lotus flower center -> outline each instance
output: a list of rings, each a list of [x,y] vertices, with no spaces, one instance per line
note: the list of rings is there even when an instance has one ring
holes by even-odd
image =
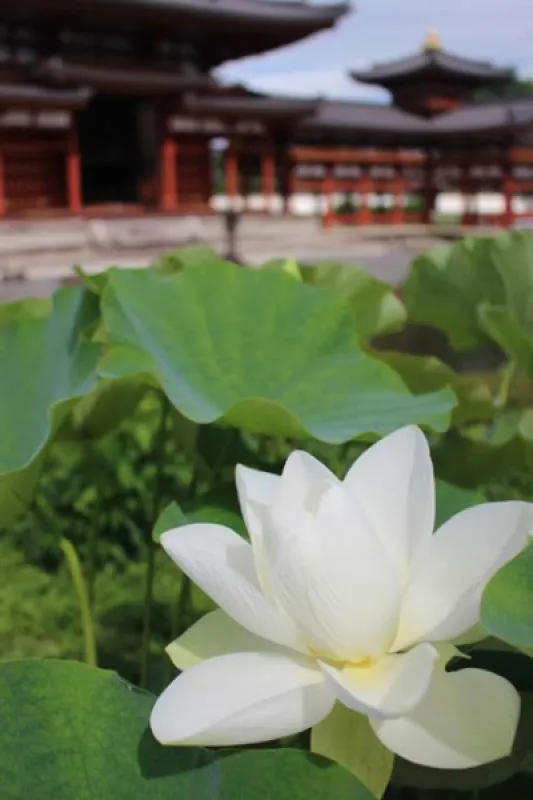
[[[348,659],[336,658],[329,655],[326,656],[318,652],[312,648],[309,648],[310,655],[314,658],[329,664],[337,669],[362,669],[372,667],[376,665],[376,659],[368,657],[355,661]]]

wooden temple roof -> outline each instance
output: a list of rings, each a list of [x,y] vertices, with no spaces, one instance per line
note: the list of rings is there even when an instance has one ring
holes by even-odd
[[[92,88],[124,92],[146,93],[159,95],[177,93],[189,90],[200,90],[217,89],[215,79],[192,68],[180,71],[146,70],[77,64],[69,62],[59,57],[52,57],[37,64],[33,72],[34,76],[40,80],[59,86],[78,85],[88,85]]]
[[[225,61],[267,51],[293,43],[312,34],[333,26],[350,8],[349,2],[340,2],[332,5],[290,0],[14,0],[13,6],[2,10],[0,16],[26,15],[28,19],[49,19],[64,25],[74,25],[79,28],[108,27],[117,31],[136,30],[156,31],[162,35],[192,41],[198,39],[206,51],[213,50],[209,43],[214,39],[217,44],[216,52],[211,53],[213,61],[212,66]]]
[[[462,57],[442,49],[436,31],[431,31],[421,51],[409,57],[378,63],[366,70],[352,70],[349,76],[360,82],[388,87],[407,82],[414,83],[418,80],[428,77],[446,79],[456,82],[461,81],[467,84],[482,85],[501,82],[512,78],[513,70],[494,66],[491,62],[474,60]]]
[[[90,0],[91,7],[94,12],[98,6],[135,7],[148,9],[154,14],[160,13],[165,14],[172,13],[179,16],[190,14],[213,18],[228,17],[251,23],[265,22],[279,26],[290,24],[302,25],[314,27],[318,30],[333,24],[348,10],[349,4],[345,3],[316,5],[312,3],[286,0],[237,0]],[[89,5],[88,0],[75,0],[73,5]]]
[[[533,96],[524,98],[487,103],[471,104],[429,119],[392,106],[344,101],[325,100],[320,102],[315,115],[303,121],[300,131],[326,137],[330,134],[356,138],[368,136],[408,143],[441,142],[456,136],[474,136],[489,132],[506,133],[533,125]]]
[[[309,134],[327,139],[330,135],[348,139],[373,139],[411,143],[441,141],[458,136],[474,136],[490,132],[504,133],[522,129],[533,124],[533,96],[466,105],[431,118],[425,118],[395,106],[356,102],[347,100],[309,99],[294,97],[266,95],[249,91],[241,87],[219,87],[216,94],[186,94],[182,101],[182,110],[191,116],[238,120],[285,121],[294,125],[296,136]]]
[[[89,88],[55,89],[28,83],[0,83],[0,106],[19,107],[25,108],[32,107],[55,108],[59,109],[76,110],[84,107],[92,97],[93,93]]]
[[[183,105],[184,110],[195,116],[203,116],[239,119],[247,118],[264,119],[289,119],[293,120],[312,115],[318,111],[320,100],[268,96],[251,93],[231,93],[231,88],[228,93],[208,96],[189,95],[184,98]]]
[[[533,96],[497,102],[473,104],[461,107],[456,110],[439,116],[429,122],[429,128],[437,134],[449,133],[460,134],[464,132],[480,133],[484,132],[512,130],[533,124]]]
[[[418,116],[405,111],[395,106],[337,100],[323,100],[318,107],[316,115],[306,123],[310,128],[326,130],[373,132],[396,132],[400,134],[415,132],[425,129],[425,121]]]

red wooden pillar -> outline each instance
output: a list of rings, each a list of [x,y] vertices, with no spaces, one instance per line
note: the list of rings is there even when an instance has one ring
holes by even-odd
[[[0,217],[6,216],[7,210],[7,206],[5,190],[5,177],[4,158],[4,154],[0,145]]]
[[[263,196],[265,199],[265,210],[273,212],[273,199],[276,193],[276,168],[274,150],[271,141],[267,140],[262,151],[261,166],[261,188]]]
[[[160,206],[161,210],[169,212],[176,211],[178,207],[177,163],[178,151],[178,146],[176,137],[172,132],[165,130],[162,136],[160,146]]]
[[[475,220],[475,215],[472,214],[471,204],[472,198],[472,186],[470,177],[469,164],[463,164],[461,168],[461,178],[460,183],[461,193],[464,205],[461,223],[466,226],[474,224]]]
[[[515,218],[514,215],[513,201],[514,197],[514,182],[512,172],[512,168],[510,159],[504,158],[501,166],[502,172],[502,191],[504,199],[504,203],[503,226],[507,228],[512,227]]]
[[[368,225],[372,224],[373,218],[372,210],[370,206],[370,192],[372,188],[372,180],[368,174],[364,174],[360,179],[358,183],[359,205],[358,222],[362,225]]]
[[[70,212],[76,214],[80,213],[82,209],[81,167],[78,138],[74,121],[69,131],[68,138],[66,158],[66,178],[67,200],[68,207]]]
[[[423,222],[427,225],[431,224],[433,217],[433,213],[435,209],[435,204],[436,192],[434,183],[435,181],[435,167],[433,159],[430,154],[427,154],[424,175],[423,200]]]
[[[283,173],[283,191],[282,195],[283,215],[286,216],[291,213],[291,198],[294,192],[294,176],[293,172],[294,166],[289,154],[286,152],[284,156]]]
[[[335,182],[333,172],[333,165],[325,165],[325,172],[322,185],[322,192],[325,203],[325,207],[322,222],[324,228],[332,228],[335,223],[334,195],[335,189]]]
[[[393,205],[391,219],[392,225],[401,225],[405,223],[404,208],[404,195],[405,189],[403,176],[398,173],[393,183]]]
[[[226,196],[232,200],[232,205],[239,192],[239,171],[237,151],[235,141],[230,138],[225,154],[225,182]]]
[[[505,174],[502,181],[502,191],[504,199],[504,203],[503,226],[508,228],[512,227],[515,218],[514,215],[513,201],[514,195],[514,183],[511,177],[507,174]]]

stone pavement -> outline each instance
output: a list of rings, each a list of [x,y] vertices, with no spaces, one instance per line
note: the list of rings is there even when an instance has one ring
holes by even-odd
[[[0,225],[0,302],[24,296],[48,295],[72,274],[72,266],[77,263],[88,272],[98,272],[110,265],[134,267],[143,266],[162,253],[191,242],[203,242],[222,254],[227,248],[223,222],[219,217],[170,217],[166,216],[123,219],[76,219],[5,222]],[[302,261],[335,260],[360,264],[381,278],[397,284],[404,277],[406,266],[417,253],[437,242],[424,226],[409,229],[336,227],[325,232],[317,219],[249,216],[240,221],[237,239],[237,250],[242,261],[253,265],[275,257],[292,257]]]

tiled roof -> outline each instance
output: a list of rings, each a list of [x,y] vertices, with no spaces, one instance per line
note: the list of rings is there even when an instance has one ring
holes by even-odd
[[[158,94],[174,93],[186,90],[214,88],[216,84],[214,79],[193,69],[180,71],[145,70],[118,68],[111,68],[104,66],[83,65],[69,62],[59,57],[52,57],[36,64],[33,74],[37,79],[57,85],[86,85],[96,88],[100,88],[108,86],[118,86],[124,89],[133,89]]]
[[[33,84],[21,84],[0,83],[0,104],[32,106],[45,106],[63,108],[80,108],[86,105],[93,93],[88,89],[84,88],[66,89],[53,89]]]
[[[360,131],[391,130],[399,133],[410,132],[417,132],[426,128],[426,121],[418,116],[404,111],[396,107],[392,106],[345,101],[325,100],[320,103],[316,114],[308,123],[310,127],[328,129],[356,129]]]
[[[344,101],[322,101],[319,106],[315,115],[303,123],[304,129],[317,132],[366,133],[397,134],[399,138],[417,141],[456,134],[474,134],[486,131],[496,131],[533,125],[533,96],[490,103],[471,104],[450,112],[445,113],[431,119],[427,119],[392,106]]]
[[[406,58],[376,64],[368,70],[351,71],[351,77],[355,80],[366,83],[379,84],[387,84],[415,77],[416,75],[431,72],[486,83],[505,80],[512,77],[512,70],[496,67],[489,62],[467,59],[440,49],[426,49],[421,52]]]
[[[183,15],[190,14],[218,19],[226,17],[252,22],[265,22],[279,27],[290,24],[307,26],[318,29],[334,24],[349,8],[349,3],[325,4],[318,4],[285,0],[68,0],[55,0],[50,4],[49,0],[30,0],[33,7],[41,5],[44,9],[48,5],[82,11],[89,9],[94,18],[101,9],[124,9],[124,13],[135,8],[148,10],[154,15],[158,13]]]
[[[237,117],[241,116],[262,118],[269,117],[297,117],[308,116],[316,112],[320,101],[306,99],[256,95],[252,93],[246,94],[199,96],[195,95],[187,97],[184,102],[185,110],[196,113],[225,117]]]
[[[508,128],[524,126],[533,123],[533,96],[518,99],[488,103],[467,105],[456,110],[439,116],[428,122],[431,129],[438,133],[480,132],[487,130],[502,130]]]

